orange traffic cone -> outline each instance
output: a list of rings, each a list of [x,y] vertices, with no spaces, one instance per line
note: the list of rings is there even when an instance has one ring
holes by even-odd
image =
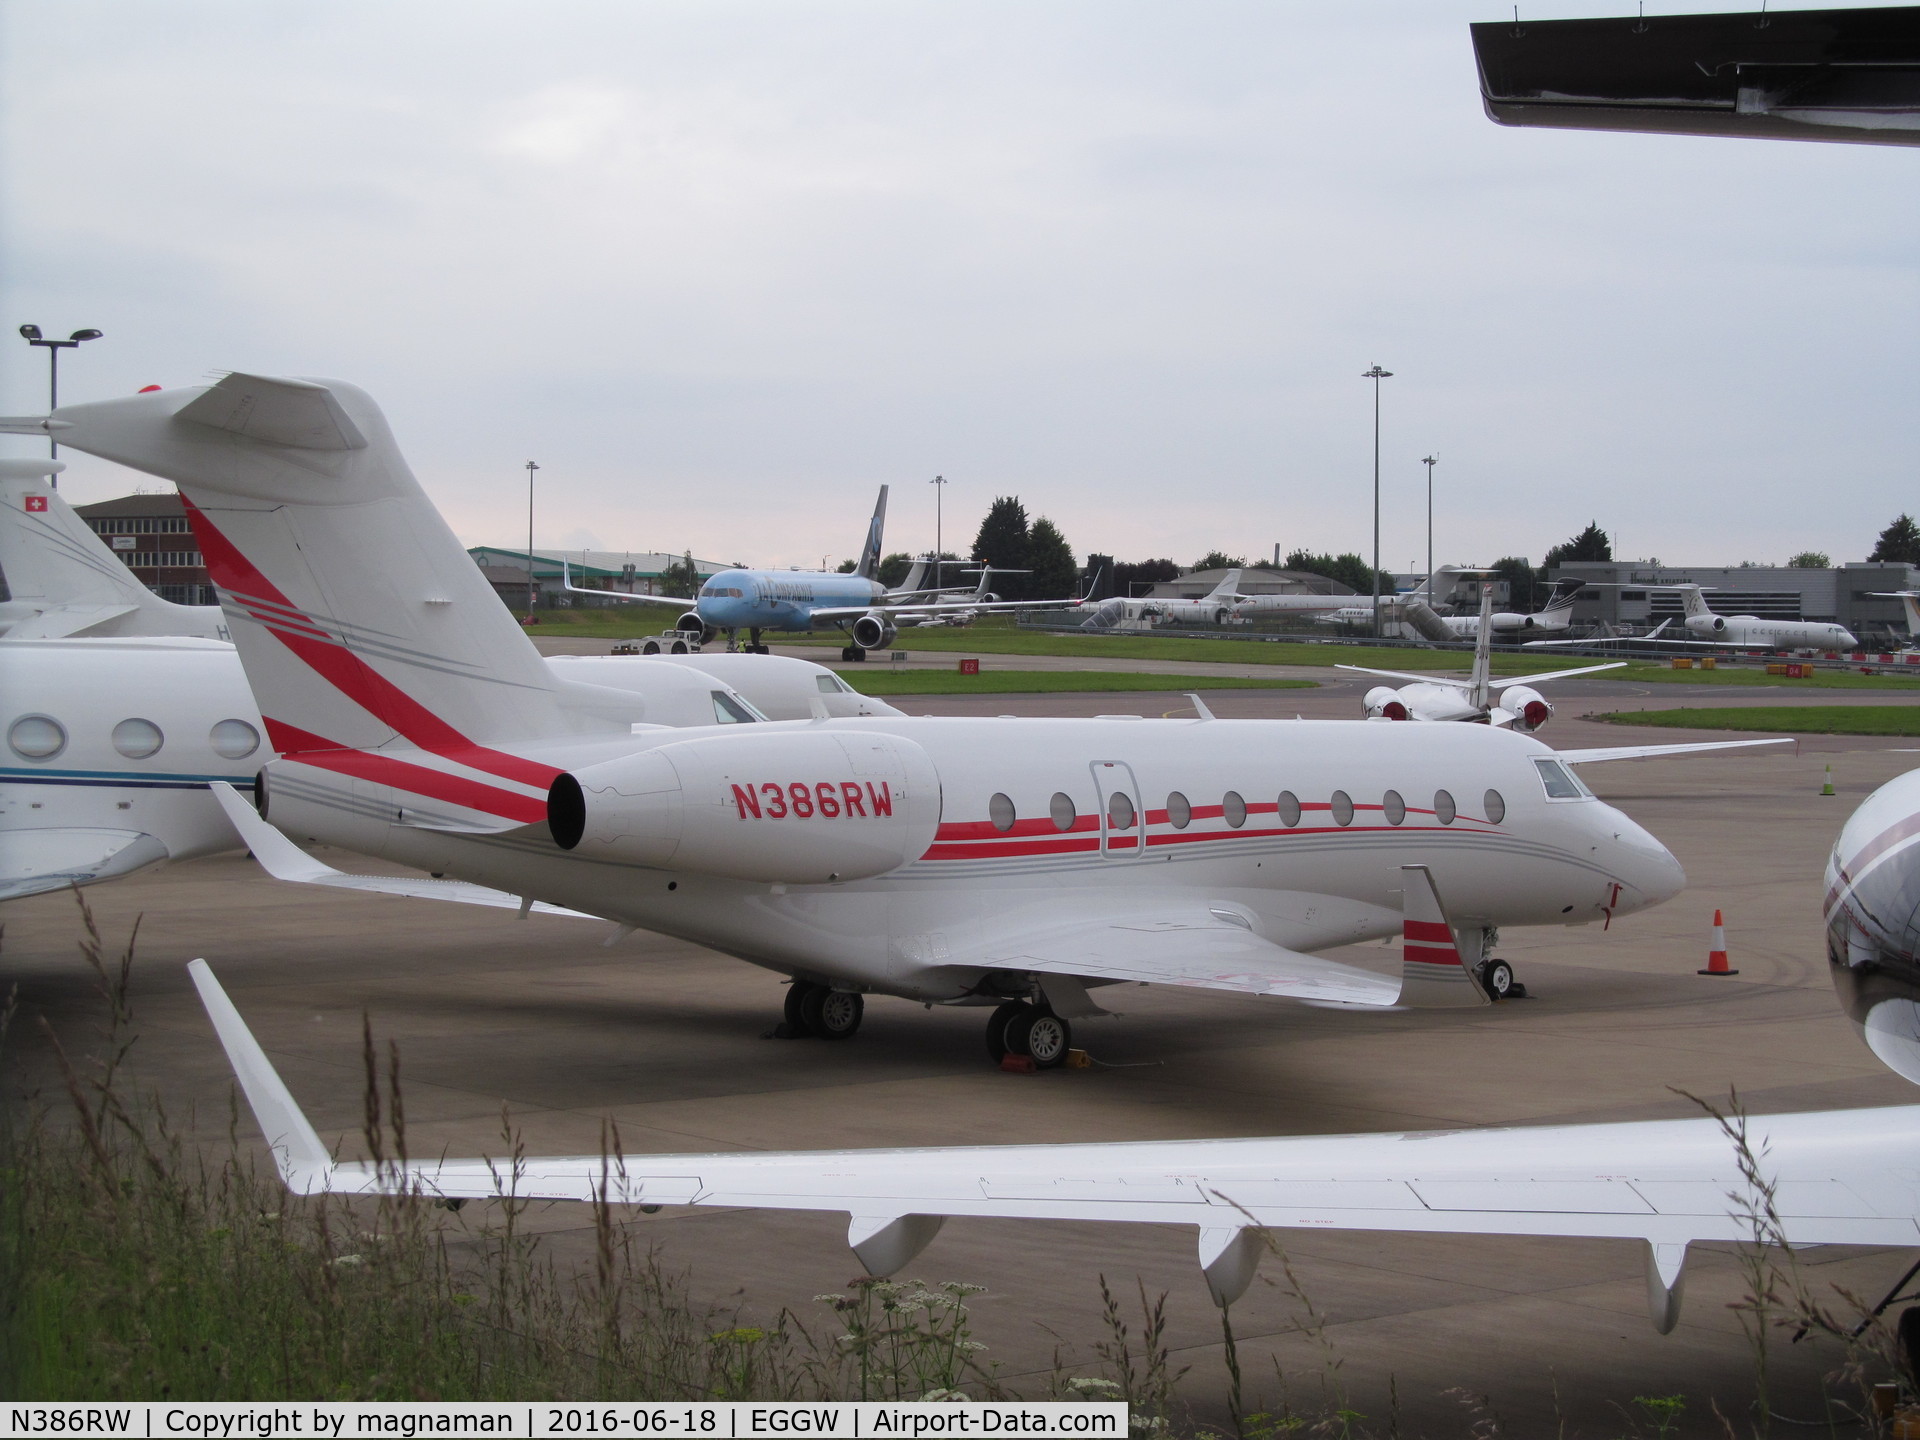
[[[1708,968],[1696,972],[1702,975],[1724,976],[1738,974],[1737,970],[1730,968],[1726,946],[1722,913],[1716,908],[1712,925]]]

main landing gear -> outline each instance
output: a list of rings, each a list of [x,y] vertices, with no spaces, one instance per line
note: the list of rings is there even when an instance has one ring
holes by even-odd
[[[843,647],[841,657],[843,662],[864,663],[866,659],[867,653],[865,649],[856,645],[848,645]]]
[[[989,1018],[986,1035],[988,1053],[996,1065],[1010,1054],[1031,1059],[1036,1069],[1054,1068],[1064,1063],[1071,1045],[1071,1031],[1068,1021],[1044,1007],[1025,1001],[1010,1001],[998,1007]]]
[[[790,985],[786,996],[781,1038],[817,1038],[842,1041],[851,1038],[859,1029],[864,1013],[864,998],[858,993],[834,990],[826,986],[796,978]]]
[[[752,627],[749,631],[749,642],[744,645],[738,643],[738,631],[728,631],[726,650],[731,653],[770,654],[770,648],[761,642],[761,629]]]

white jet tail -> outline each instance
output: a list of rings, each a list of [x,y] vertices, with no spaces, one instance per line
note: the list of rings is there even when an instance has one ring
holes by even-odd
[[[1877,598],[1896,598],[1901,599],[1906,620],[1909,642],[1913,644],[1920,644],[1920,591],[1908,591],[1896,592],[1872,592]]]
[[[1206,599],[1226,598],[1236,596],[1243,572],[1240,568],[1229,569]]]
[[[153,594],[80,518],[47,480],[66,467],[56,460],[0,460],[0,570],[5,576],[11,598],[5,610],[13,618],[5,633],[16,639],[150,635],[227,639],[225,623],[217,606],[180,606]]]
[[[349,383],[233,373],[212,386],[156,392],[60,409],[60,442],[178,483],[275,750],[322,754],[411,746],[469,773],[435,782],[449,800],[486,801],[502,780],[542,791],[554,772],[490,747],[569,734],[556,679],[412,476],[376,403]],[[400,762],[370,757],[348,773]]]
[[[1710,608],[1704,598],[1704,587],[1692,584],[1681,584],[1670,587],[1680,592],[1685,617],[1690,620],[1696,618],[1711,618],[1714,613]]]
[[[877,579],[882,556],[884,527],[889,486],[881,485],[878,497],[855,573],[865,579]]]

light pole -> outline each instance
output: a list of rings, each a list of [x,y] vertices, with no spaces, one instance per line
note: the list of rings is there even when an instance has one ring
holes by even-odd
[[[537,584],[534,567],[534,484],[535,472],[540,468],[535,461],[530,460],[524,465],[528,475],[528,540],[527,547],[528,569],[528,588],[527,609],[529,622],[533,621],[537,595]]]
[[[46,349],[49,357],[49,382],[50,386],[49,415],[57,408],[57,361],[60,348],[77,348],[81,343],[102,337],[103,332],[97,329],[84,329],[73,332],[69,339],[63,340],[44,338],[39,327],[34,324],[24,324],[19,327],[19,333],[32,346]],[[57,458],[57,439],[50,438],[50,457]],[[57,489],[57,475],[48,477],[50,486]]]
[[[947,483],[943,476],[937,475],[929,483],[936,487],[936,541],[934,565],[934,588],[937,592],[940,587],[943,551],[943,529],[942,525],[944,488]]]
[[[1375,639],[1381,638],[1379,573],[1380,545],[1380,381],[1393,375],[1375,363],[1362,377],[1374,381],[1374,457],[1372,574],[1371,579],[1372,601],[1372,632]]]
[[[1428,584],[1428,594],[1430,603],[1436,598],[1432,591],[1433,561],[1433,468],[1437,463],[1437,453],[1423,458],[1422,462],[1427,468],[1427,559],[1426,572]]]

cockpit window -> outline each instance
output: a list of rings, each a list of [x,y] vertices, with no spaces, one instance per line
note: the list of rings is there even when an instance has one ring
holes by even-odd
[[[830,695],[844,693],[854,693],[852,688],[837,676],[830,673],[815,676],[817,689],[822,693]]]
[[[1547,758],[1535,758],[1533,763],[1539,773],[1549,798],[1558,799],[1591,798],[1591,793],[1561,761]]]
[[[711,691],[716,720],[719,724],[750,723],[763,718],[740,699],[724,691]]]

